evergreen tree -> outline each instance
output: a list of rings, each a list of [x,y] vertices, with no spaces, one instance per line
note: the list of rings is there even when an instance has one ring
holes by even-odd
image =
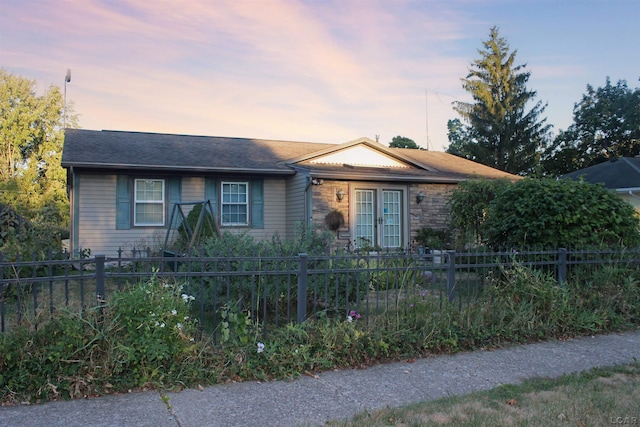
[[[464,89],[472,95],[474,102],[454,102],[454,109],[468,125],[453,123],[454,129],[450,126],[449,133],[450,146],[447,151],[501,170],[516,174],[527,175],[533,172],[547,143],[551,126],[546,124],[546,118],[539,119],[547,106],[538,101],[531,109],[527,110],[527,104],[535,98],[537,92],[528,90],[526,86],[531,73],[524,71],[526,65],[514,65],[516,51],[510,52],[507,41],[499,36],[497,27],[491,27],[489,40],[483,42],[484,50],[479,49],[480,58],[474,61],[466,78],[462,79]]]

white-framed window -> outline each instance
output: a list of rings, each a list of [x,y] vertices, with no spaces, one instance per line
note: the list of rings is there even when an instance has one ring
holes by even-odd
[[[165,181],[161,179],[135,179],[134,188],[134,226],[164,226],[165,222]]]
[[[245,226],[249,224],[249,182],[222,182],[221,201],[222,211],[221,209],[221,226]]]

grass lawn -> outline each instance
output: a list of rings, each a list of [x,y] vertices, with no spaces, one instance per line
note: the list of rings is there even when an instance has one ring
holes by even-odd
[[[472,426],[563,426],[640,425],[640,361],[633,364],[595,369],[581,373],[567,375],[554,379],[532,379],[517,385],[505,385],[483,392],[410,405],[398,408],[389,408],[369,413],[360,413],[348,422],[328,422],[326,426]]]

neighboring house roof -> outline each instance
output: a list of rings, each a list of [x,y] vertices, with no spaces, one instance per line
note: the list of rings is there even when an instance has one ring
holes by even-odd
[[[603,184],[606,188],[613,189],[635,189],[640,188],[640,157],[623,157],[614,159],[563,175],[562,178],[565,178],[577,180],[582,178],[586,182],[597,184]]]
[[[223,172],[286,175],[294,174],[296,170],[305,170],[311,175],[322,175],[326,178],[345,179],[365,179],[430,182],[455,182],[474,177],[519,179],[515,176],[447,153],[408,149],[390,148],[364,137],[342,144],[333,144],[238,138],[181,135],[115,131],[98,131],[75,129],[66,129],[62,166],[80,168],[199,172],[219,173]]]

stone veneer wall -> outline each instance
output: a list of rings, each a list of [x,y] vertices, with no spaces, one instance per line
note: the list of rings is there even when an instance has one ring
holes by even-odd
[[[411,243],[413,244],[419,230],[425,227],[429,227],[435,229],[446,229],[449,225],[449,215],[450,211],[447,204],[451,193],[456,187],[456,184],[418,184],[414,185],[410,185],[410,198],[409,202],[410,210],[410,235]],[[416,200],[416,195],[421,192],[425,195],[424,200],[418,204]]]
[[[448,227],[449,210],[447,204],[451,191],[456,188],[456,184],[409,184],[409,225],[410,239],[408,243],[413,244],[419,230],[424,227],[429,227],[437,229],[444,229]],[[350,183],[346,181],[338,181],[324,180],[322,185],[313,185],[313,224],[326,230],[325,215],[334,209],[341,211],[345,218],[345,225],[336,232],[336,247],[343,248],[348,246],[352,238],[349,234],[349,205]],[[340,188],[344,191],[345,195],[342,201],[337,200],[336,193]],[[415,197],[421,190],[425,196],[424,200],[418,204]]]
[[[349,181],[336,181],[324,180],[322,185],[313,186],[313,200],[312,204],[313,208],[312,216],[314,225],[327,230],[325,223],[325,216],[334,209],[341,211],[345,219],[345,224],[336,233],[336,247],[341,248],[346,248],[350,241],[349,230]],[[344,191],[345,195],[342,201],[337,201],[336,193],[340,188]]]

